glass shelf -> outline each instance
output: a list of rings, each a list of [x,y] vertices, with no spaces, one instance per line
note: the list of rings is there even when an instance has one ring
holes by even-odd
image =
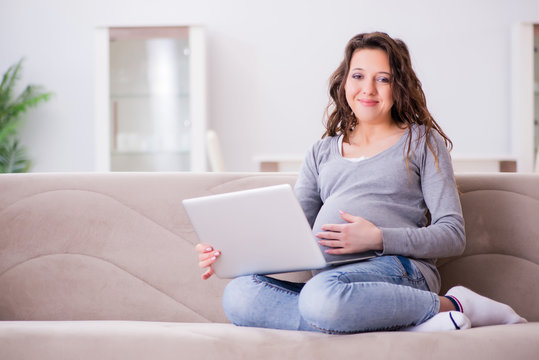
[[[190,151],[164,152],[139,152],[133,151],[121,152],[115,151],[111,153],[111,165],[114,169],[114,171],[131,172],[129,171],[142,172],[166,172],[185,171],[189,170],[191,166]]]
[[[133,93],[129,94],[112,94],[110,95],[111,99],[115,99],[144,98],[149,99],[157,97],[165,97],[176,98],[187,99],[191,96],[187,93],[175,94],[168,94],[148,93]]]
[[[187,150],[183,151],[129,151],[113,150],[110,155],[117,156],[134,156],[149,155],[153,156],[165,154],[170,155],[189,155],[190,151]]]

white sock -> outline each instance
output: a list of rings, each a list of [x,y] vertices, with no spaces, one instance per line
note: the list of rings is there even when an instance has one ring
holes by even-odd
[[[469,319],[462,313],[458,311],[448,311],[446,312],[441,312],[437,314],[428,320],[416,326],[414,326],[403,329],[403,331],[420,332],[435,332],[439,331],[462,330],[471,328],[471,323]]]
[[[472,327],[482,326],[508,324],[527,323],[526,319],[519,316],[510,306],[485,297],[474,292],[462,286],[457,286],[452,288],[447,292],[446,296],[450,296],[457,300],[462,307],[462,311],[470,319]]]

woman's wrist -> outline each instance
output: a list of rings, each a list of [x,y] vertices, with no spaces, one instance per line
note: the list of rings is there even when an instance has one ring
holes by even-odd
[[[377,227],[375,227],[373,237],[373,241],[372,250],[378,251],[382,251],[384,249],[383,242],[383,233],[381,229]]]

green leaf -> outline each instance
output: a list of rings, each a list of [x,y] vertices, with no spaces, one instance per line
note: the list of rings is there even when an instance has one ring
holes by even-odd
[[[14,118],[12,118],[7,120],[5,124],[1,127],[0,128],[0,144],[2,144],[4,140],[5,139],[9,136],[11,135],[15,135],[17,131],[17,129],[19,125],[19,120]]]
[[[41,93],[41,87],[32,85],[28,85],[24,90],[17,98],[6,103],[0,106],[0,128],[5,123],[11,118],[16,118],[26,112],[29,108],[36,107],[39,103],[44,102],[49,100],[53,93]]]
[[[4,104],[7,104],[10,100],[12,96],[13,89],[16,82],[19,78],[23,60],[22,58],[17,64],[11,66],[6,72],[3,76],[2,82],[0,85],[0,110]]]
[[[0,147],[0,173],[23,173],[28,171],[30,167],[31,163],[27,158],[25,149],[20,147],[18,141],[13,137],[12,137]]]
[[[23,147],[19,146],[18,133],[19,128],[22,122],[21,117],[25,112],[43,102],[48,101],[53,94],[49,92],[44,92],[42,86],[32,85],[27,85],[24,89],[18,96],[14,96],[14,91],[15,85],[20,78],[22,68],[23,58],[19,62],[9,67],[7,71],[3,74],[0,86],[0,173],[15,172],[26,172],[30,169],[31,162],[27,157],[26,151]]]

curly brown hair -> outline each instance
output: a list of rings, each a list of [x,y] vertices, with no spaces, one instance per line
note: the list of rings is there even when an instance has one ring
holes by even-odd
[[[353,54],[360,49],[381,49],[387,54],[392,75],[391,86],[394,103],[391,109],[391,116],[398,126],[408,128],[406,161],[407,167],[411,151],[412,129],[412,124],[423,125],[425,129],[425,136],[428,147],[435,157],[437,164],[437,151],[429,139],[429,135],[434,128],[443,138],[447,147],[452,150],[452,143],[434,119],[427,108],[425,96],[421,84],[412,67],[408,48],[402,40],[391,38],[388,34],[381,32],[359,34],[350,39],[346,46],[344,58],[339,66],[330,77],[329,88],[330,101],[326,109],[326,130],[322,137],[341,135],[348,135],[356,124],[357,120],[346,99],[345,86],[348,75]]]

